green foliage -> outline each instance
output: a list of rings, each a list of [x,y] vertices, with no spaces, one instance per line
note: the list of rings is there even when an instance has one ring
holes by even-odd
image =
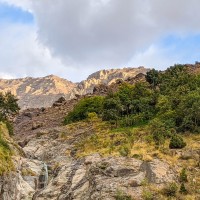
[[[178,187],[176,183],[172,182],[173,183],[169,183],[164,189],[163,187],[163,194],[170,197],[175,197],[178,190]]]
[[[193,91],[186,95],[182,98],[180,103],[177,108],[177,118],[178,126],[181,131],[197,131],[198,133],[198,129],[200,125],[200,90],[196,91]]]
[[[200,133],[200,75],[190,73],[186,66],[182,65],[175,65],[162,72],[153,69],[146,73],[146,82],[142,81],[138,82],[133,85],[123,82],[117,92],[108,94],[105,98],[99,97],[93,97],[82,99],[73,110],[65,119],[65,124],[85,119],[88,117],[88,113],[94,112],[105,121],[108,121],[117,128],[120,127],[140,127],[147,124],[148,132],[152,135],[147,139],[153,139],[156,145],[164,145],[166,138],[171,138],[170,144],[170,148],[182,148],[187,144],[175,133],[185,133],[183,132]]]
[[[116,195],[115,196],[115,200],[132,200],[132,197],[128,195],[121,191],[117,191]]]
[[[185,187],[184,183],[181,183],[180,190],[178,191],[182,194],[187,194],[188,192],[186,188]]]
[[[154,198],[154,197],[151,191],[147,190],[144,190],[142,196],[144,200],[153,200]]]
[[[2,93],[0,93],[0,115],[1,119],[7,119],[11,116],[17,114],[20,108],[19,107],[17,103],[18,99],[16,99],[14,95],[11,94],[11,92],[8,92],[4,94]]]
[[[153,69],[148,72],[147,73],[145,77],[147,82],[154,88],[159,84],[159,72],[157,70]]]
[[[82,120],[87,118],[89,113],[93,113],[100,114],[102,112],[103,104],[103,97],[97,96],[93,97],[87,97],[83,99],[81,99],[75,107],[72,112],[71,112],[65,117],[64,124],[68,124],[74,122]]]
[[[12,152],[10,148],[6,139],[5,138],[6,133],[7,135],[6,131],[7,133],[6,125],[2,123],[0,123],[0,175],[5,174],[3,173],[7,173],[7,172],[12,170],[14,166],[13,165],[11,157],[12,156]]]
[[[90,113],[88,113],[88,117],[86,117],[90,120],[94,120],[98,118],[98,115],[94,112]]]
[[[130,154],[130,147],[127,145],[125,145],[121,147],[119,151],[120,155],[126,157]]]
[[[189,181],[188,180],[186,170],[187,169],[183,168],[180,173],[180,178],[179,176],[180,182],[184,183]]]
[[[11,92],[8,92],[4,94],[2,93],[0,93],[0,121],[4,122],[6,125],[10,135],[13,135],[13,126],[11,122],[10,123],[10,118],[18,113],[19,109],[20,109],[17,103],[18,99],[16,99],[14,95],[11,94]]]
[[[186,145],[186,144],[181,136],[177,135],[176,135],[172,136],[172,137],[170,141],[169,148],[172,149],[180,149],[185,147]]]
[[[14,134],[13,125],[10,121],[6,120],[8,121],[3,122],[5,123],[8,130],[10,136],[12,136]]]
[[[118,92],[114,94],[109,94],[105,99],[103,107],[103,120],[105,120],[110,121],[115,120],[117,125],[124,126],[132,126],[145,121],[149,119],[153,116],[156,98],[157,98],[153,91],[150,88],[148,84],[143,82],[138,82],[140,83],[137,83],[133,86],[126,83],[125,83],[120,87]]]
[[[167,125],[168,124],[163,123],[160,119],[156,118],[155,119],[151,121],[149,125],[150,131],[153,136],[153,139],[156,145],[163,145],[165,143],[165,139],[171,135],[171,131]]]

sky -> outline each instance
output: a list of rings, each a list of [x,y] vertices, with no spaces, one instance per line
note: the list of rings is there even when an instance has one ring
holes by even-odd
[[[143,66],[163,70],[175,64],[195,63],[196,61],[200,61],[200,0],[104,0],[0,0],[0,78],[41,77],[53,74],[67,79],[76,82],[86,79],[89,74],[102,69]]]

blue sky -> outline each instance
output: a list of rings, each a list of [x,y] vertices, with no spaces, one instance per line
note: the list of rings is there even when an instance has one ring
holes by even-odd
[[[34,22],[34,17],[31,13],[27,11],[22,9],[22,8],[6,4],[7,3],[0,3],[0,23],[26,23],[33,24]]]
[[[49,74],[54,74],[68,79],[74,81],[79,81],[86,78],[89,74],[98,70],[103,69],[126,67],[136,67],[140,66],[153,67],[157,69],[164,69],[169,66],[179,63],[195,63],[195,61],[200,61],[200,13],[198,9],[200,6],[200,1],[196,0],[168,0],[163,3],[159,0],[148,0],[144,1],[134,0],[127,0],[126,2],[119,0],[96,1],[83,0],[58,0],[56,4],[53,0],[34,1],[32,0],[0,0],[0,77],[5,78],[13,78],[29,76],[45,76]]]

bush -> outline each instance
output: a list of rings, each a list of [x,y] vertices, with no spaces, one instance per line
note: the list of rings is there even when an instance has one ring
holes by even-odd
[[[117,191],[117,195],[116,193],[115,198],[117,200],[132,200],[132,197],[128,195],[121,191]]]
[[[169,183],[163,190],[163,194],[167,196],[175,197],[178,189],[178,185],[177,187],[176,183],[172,182],[173,183]]]
[[[10,121],[6,120],[5,123],[8,130],[10,136],[13,136],[14,134],[13,125]]]
[[[156,118],[150,122],[149,127],[151,133],[153,137],[153,139],[156,145],[163,145],[165,142],[166,134],[167,130],[164,123],[157,118]]]
[[[185,147],[186,145],[186,144],[181,136],[177,135],[176,135],[172,136],[172,137],[170,141],[169,148],[172,149],[180,149]]]
[[[129,155],[131,151],[130,148],[129,146],[128,148],[127,144],[125,147],[125,145],[121,147],[119,151],[120,155],[125,157]]]
[[[188,181],[187,177],[186,170],[187,169],[183,168],[180,174],[180,178],[179,176],[180,182],[184,183]]]
[[[144,200],[153,200],[154,198],[154,197],[151,191],[147,190],[145,192],[144,190],[142,196]]]
[[[89,113],[93,113],[94,116],[94,113],[99,114],[102,112],[103,106],[103,100],[104,98],[100,96],[96,96],[94,97],[87,97],[83,99],[82,98],[74,108],[72,112],[71,112],[65,117],[64,124],[68,124],[74,122],[86,119],[87,118]]]
[[[90,120],[94,120],[98,119],[98,115],[94,112],[90,113],[88,113],[88,117],[86,117]]]
[[[182,194],[187,194],[188,193],[186,188],[185,187],[184,183],[182,183],[180,187],[179,193],[180,192]]]

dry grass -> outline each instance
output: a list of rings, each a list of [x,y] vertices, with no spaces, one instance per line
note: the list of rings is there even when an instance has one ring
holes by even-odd
[[[13,154],[8,143],[9,134],[5,124],[1,123],[0,124],[0,175],[7,173],[14,170],[14,166],[12,161],[12,157],[11,157]]]
[[[151,161],[156,158],[158,158],[166,162],[176,169],[178,174],[183,168],[188,168],[187,172],[189,181],[187,184],[188,190],[191,192],[183,198],[183,195],[178,194],[180,199],[186,200],[194,200],[196,195],[200,192],[200,170],[198,166],[199,158],[192,155],[192,157],[187,159],[182,159],[182,154],[199,150],[200,150],[200,135],[196,135],[190,134],[182,135],[183,139],[186,141],[187,145],[184,149],[177,150],[169,149],[169,139],[165,141],[164,145],[157,147],[151,138],[147,128],[145,127],[140,128],[136,127],[132,127],[115,129],[111,129],[111,125],[106,122],[101,121],[100,119],[84,121],[72,124],[66,126],[66,131],[61,134],[61,138],[68,140],[79,135],[80,139],[75,143],[75,147],[77,150],[76,157],[83,157],[89,155],[93,153],[98,153],[104,156],[126,156],[135,158],[140,159],[144,161]],[[167,197],[162,196],[157,189],[153,189],[151,185],[147,187],[147,189],[158,195],[162,200],[167,199]],[[66,152],[67,155],[71,152]]]

